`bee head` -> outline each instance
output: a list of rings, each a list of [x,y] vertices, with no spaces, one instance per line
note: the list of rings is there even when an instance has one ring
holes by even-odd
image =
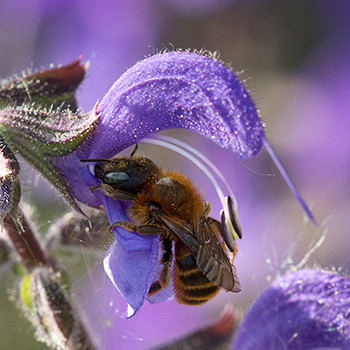
[[[85,162],[98,162],[98,163],[90,166],[89,169],[91,173],[103,183],[112,187],[113,189],[126,191],[132,193],[136,193],[142,189],[148,181],[155,177],[159,170],[152,160],[144,157],[132,157],[117,157],[109,159],[101,159],[81,160]]]

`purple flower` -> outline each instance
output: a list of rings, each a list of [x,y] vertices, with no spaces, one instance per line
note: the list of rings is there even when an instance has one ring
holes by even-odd
[[[262,148],[264,137],[263,128],[254,104],[244,87],[231,70],[214,58],[187,52],[169,52],[150,57],[136,64],[120,77],[97,106],[95,112],[99,118],[96,128],[75,152],[66,157],[51,157],[52,161],[59,170],[69,187],[73,197],[91,206],[103,205],[111,223],[120,220],[128,220],[125,204],[106,196],[100,191],[90,192],[89,187],[100,183],[91,173],[91,164],[81,163],[80,159],[109,158],[148,135],[170,128],[186,128],[202,134],[221,146],[232,150],[237,156],[245,158],[255,156]],[[119,228],[114,230],[116,239],[105,260],[105,270],[130,306],[129,315],[140,309],[147,295],[151,283],[156,279],[158,268],[159,237],[138,235]],[[150,301],[155,302],[169,298],[172,294],[171,287],[157,294]]]
[[[301,350],[306,349],[348,349],[350,345],[350,323],[349,318],[350,308],[349,299],[350,281],[342,276],[325,271],[308,269],[295,272],[286,275],[274,282],[256,301],[248,312],[236,334],[233,349],[249,350],[258,348],[262,350],[275,349]]]
[[[118,220],[127,220],[127,209],[125,203],[112,199],[100,191],[90,192],[89,187],[100,183],[94,175],[93,164],[80,163],[80,159],[109,158],[149,135],[170,128],[183,128],[192,130],[207,137],[222,147],[229,149],[242,159],[255,156],[265,144],[278,165],[278,161],[264,137],[263,128],[256,109],[247,91],[231,70],[213,57],[187,52],[168,52],[150,57],[138,63],[127,71],[119,78],[92,112],[96,114],[99,119],[95,129],[74,153],[66,157],[53,157],[52,160],[70,188],[73,197],[91,206],[103,205],[111,224]],[[147,295],[151,283],[157,279],[158,265],[159,236],[141,236],[119,228],[114,230],[116,240],[110,249],[104,262],[105,270],[129,305],[129,316],[140,309]],[[150,298],[150,302],[157,302],[173,296],[170,287]],[[305,204],[300,197],[298,199],[311,217]],[[295,194],[299,196],[291,183],[290,185]]]

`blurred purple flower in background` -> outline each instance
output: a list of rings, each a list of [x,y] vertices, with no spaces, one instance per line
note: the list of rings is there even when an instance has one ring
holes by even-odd
[[[349,297],[350,291],[350,281],[342,276],[327,271],[315,270],[302,270],[284,275],[276,280],[255,302],[243,320],[235,336],[233,349],[248,350],[259,349],[263,350],[284,349],[292,350],[315,349],[348,349],[350,345],[350,323],[349,319],[350,309]]]
[[[29,62],[34,61],[36,67],[53,62],[65,63],[82,54],[84,61],[90,60],[89,78],[84,84],[84,93],[81,97],[80,104],[85,110],[91,109],[96,102],[97,98],[102,97],[118,76],[130,65],[148,53],[152,53],[156,48],[157,38],[161,25],[162,19],[159,8],[154,0],[121,0],[115,1],[101,0],[96,7],[96,2],[80,0],[66,1],[55,0],[49,2],[40,0],[36,0],[30,3],[18,0],[10,3],[4,2],[0,3],[0,13],[7,15],[2,17],[3,27],[0,36],[0,44],[3,50],[10,51],[15,60],[3,60],[0,64],[0,74],[6,70],[10,72],[19,67],[26,68]]]

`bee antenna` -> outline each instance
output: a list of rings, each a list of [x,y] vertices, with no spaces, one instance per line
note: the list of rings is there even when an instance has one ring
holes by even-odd
[[[80,162],[100,162],[105,161],[107,162],[112,160],[110,159],[101,158],[97,158],[95,159],[80,159]]]
[[[130,155],[130,157],[133,157],[136,152],[138,148],[138,144],[137,142],[133,150]]]

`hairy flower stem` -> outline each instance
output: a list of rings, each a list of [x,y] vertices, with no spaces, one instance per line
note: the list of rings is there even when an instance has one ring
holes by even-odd
[[[46,343],[50,348],[60,350],[95,350],[96,348],[91,338],[71,303],[66,291],[66,283],[63,282],[62,274],[55,261],[52,257],[45,254],[38,241],[29,223],[22,212],[17,209],[17,215],[7,215],[3,220],[3,225],[12,244],[14,251],[27,271],[29,278],[29,284],[24,285],[22,281],[21,292],[26,294],[26,300],[22,300],[29,310],[29,318],[35,327],[38,339]]]
[[[48,265],[52,267],[39,244],[28,222],[23,214],[18,209],[18,216],[8,215],[4,218],[3,223],[5,229],[16,253],[22,263],[29,273],[35,268],[41,266]]]

